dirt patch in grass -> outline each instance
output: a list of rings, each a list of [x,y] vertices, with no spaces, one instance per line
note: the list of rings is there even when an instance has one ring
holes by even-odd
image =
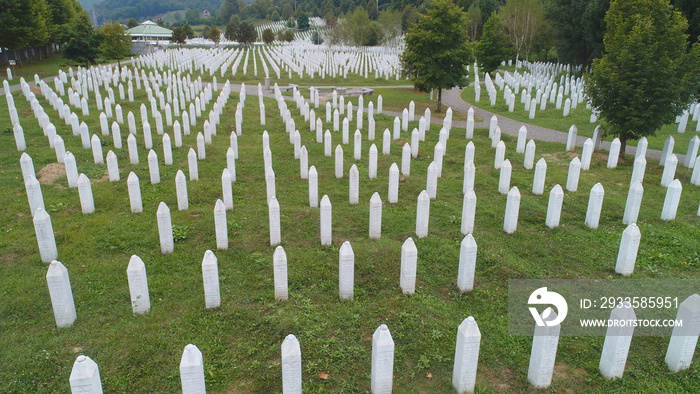
[[[37,86],[30,86],[30,91],[36,95],[38,96],[43,94],[42,93],[41,88]]]
[[[37,174],[38,181],[42,184],[51,185],[57,180],[62,177],[66,175],[65,166],[59,163],[52,163],[42,168]]]

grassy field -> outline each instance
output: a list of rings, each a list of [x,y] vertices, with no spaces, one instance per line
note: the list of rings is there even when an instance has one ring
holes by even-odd
[[[524,104],[520,104],[520,95],[516,96],[515,112],[509,112],[501,90],[495,106],[491,106],[488,98],[488,94],[482,86],[481,98],[477,106],[486,110],[518,121],[564,132],[568,132],[569,128],[573,125],[577,126],[579,136],[592,137],[594,129],[599,123],[590,123],[591,110],[587,109],[585,104],[579,104],[576,109],[571,110],[569,117],[563,117],[563,102],[562,109],[556,109],[555,104],[548,102],[546,110],[540,112],[538,103],[535,119],[529,119],[528,112],[524,111]],[[674,153],[686,154],[690,140],[699,133],[695,131],[697,122],[693,122],[689,119],[685,133],[678,133],[678,124],[666,125],[656,132],[655,136],[647,137],[649,149],[662,150],[665,140],[672,135],[675,141]],[[474,103],[474,91],[473,86],[463,90],[462,97],[467,103]],[[629,145],[636,146],[636,141],[628,141]],[[612,141],[613,137],[607,136],[605,140]]]
[[[468,141],[453,130],[435,200],[431,202],[429,236],[420,240],[415,237],[416,197],[426,186],[426,173],[440,129],[434,124],[411,167],[411,174],[401,178],[398,204],[383,204],[382,240],[368,240],[369,198],[376,190],[386,202],[389,165],[401,162],[400,147],[410,139],[406,133],[392,143],[390,156],[379,155],[378,179],[368,179],[368,151],[371,144],[364,132],[361,161],[352,160],[352,146],[345,146],[345,174],[354,163],[360,171],[360,204],[348,204],[348,178],[334,177],[334,165],[296,110],[292,110],[309,154],[309,163],[319,170],[319,196],[328,195],[333,205],[333,246],[320,246],[318,209],[308,207],[308,181],[299,178],[299,167],[273,100],[266,99],[267,126],[260,126],[256,96],[247,96],[232,210],[228,212],[229,249],[216,251],[213,214],[214,202],[221,197],[221,181],[238,95],[232,94],[204,161],[199,161],[199,181],[188,182],[189,210],[177,211],[174,178],[178,168],[187,174],[187,154],[202,126],[203,118],[174,153],[174,165],[163,165],[161,141],[152,122],[154,149],[160,158],[161,183],[151,185],[140,127],[138,133],[140,164],[130,165],[126,147],[116,151],[122,175],[119,183],[106,180],[106,166],[93,164],[91,151],[84,149],[43,98],[39,98],[78,163],[78,169],[92,179],[96,213],[82,215],[77,190],[69,188],[26,100],[15,92],[15,100],[36,171],[53,169],[60,175],[54,180],[42,176],[42,192],[55,231],[59,258],[69,271],[78,317],[72,328],[56,329],[45,279],[47,264],[41,264],[11,129],[0,129],[0,204],[5,207],[0,217],[0,242],[2,341],[0,391],[16,393],[68,392],[71,367],[78,354],[88,355],[99,364],[104,391],[170,393],[180,391],[179,364],[184,346],[192,342],[202,351],[208,392],[281,392],[280,345],[287,334],[294,333],[301,343],[304,392],[370,392],[371,335],[380,324],[387,324],[395,341],[394,390],[399,393],[450,393],[456,328],[468,316],[474,316],[483,334],[476,385],[479,392],[534,391],[526,380],[532,338],[507,335],[508,279],[619,278],[613,271],[623,226],[621,221],[633,163],[623,160],[616,169],[606,169],[606,154],[595,154],[591,170],[582,172],[578,192],[565,194],[560,228],[550,229],[544,225],[550,188],[566,182],[568,162],[574,156],[558,144],[538,143],[536,159],[546,158],[548,166],[545,196],[531,194],[533,171],[523,169],[523,156],[515,153],[515,139],[504,135],[508,158],[513,164],[512,182],[522,193],[518,230],[510,236],[502,230],[506,196],[497,193],[499,172],[493,169],[493,153],[484,129],[475,131],[477,211],[474,236],[479,246],[474,291],[460,294],[456,286],[459,251],[464,149]],[[700,372],[697,361],[682,373],[669,373],[663,360],[669,337],[635,337],[632,343],[623,379],[604,380],[597,370],[603,337],[561,337],[551,391],[562,392],[660,391],[699,392]],[[644,198],[639,219],[642,240],[633,278],[699,278],[700,248],[699,188],[689,184],[690,170],[679,166],[676,177],[685,185],[676,220],[659,220],[666,190],[659,185],[662,170],[651,161],[647,167]],[[272,253],[269,238],[261,139],[263,129],[269,132],[281,214],[282,244],[289,258],[289,301],[276,303],[273,296]],[[147,266],[151,312],[143,316],[132,316],[125,270],[131,255],[139,255]],[[218,257],[222,303],[218,310],[205,310],[200,263],[208,248]],[[400,247],[411,236],[419,249],[416,294],[403,296],[399,287]],[[355,255],[355,292],[353,301],[341,301],[338,296],[338,252],[343,241],[351,241]],[[161,200],[169,205],[176,236],[174,254],[160,254],[155,213]],[[589,189],[598,181],[606,188],[600,227],[594,231],[584,225]],[[130,213],[126,178],[131,170],[140,177],[144,213]],[[409,100],[396,91],[384,96],[384,108],[405,108]],[[91,99],[91,115],[83,120],[99,135],[98,113]],[[392,127],[393,117],[377,116],[377,131]],[[138,117],[139,103],[121,102],[125,115],[131,110]],[[0,124],[10,124],[4,99],[0,104]],[[104,153],[113,148],[110,137],[101,136]],[[341,142],[339,133],[333,133],[333,145]],[[137,100],[144,100],[145,92],[138,91]]]

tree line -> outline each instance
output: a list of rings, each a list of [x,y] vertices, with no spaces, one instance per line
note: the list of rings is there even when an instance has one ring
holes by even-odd
[[[94,28],[88,15],[77,0],[0,0],[0,45],[5,62],[9,63],[8,52],[12,52],[21,67],[23,58],[31,62],[30,50],[40,58],[52,52],[55,47],[61,47],[64,57],[85,65],[96,62],[99,57],[119,60],[131,53],[131,39],[125,33],[123,26],[117,23],[106,25],[99,29]]]

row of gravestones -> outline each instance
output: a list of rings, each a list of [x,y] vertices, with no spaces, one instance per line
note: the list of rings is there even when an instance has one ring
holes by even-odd
[[[501,162],[504,155],[505,146],[498,136],[500,135],[498,126],[495,126],[492,136],[493,141],[500,140],[496,147],[496,168],[501,168],[501,175],[499,183],[499,190],[503,193],[508,193],[509,177],[510,174],[507,160]],[[91,193],[89,180],[84,176],[76,176],[71,177],[69,174],[69,186],[73,186],[77,183],[79,184],[79,190],[84,213],[91,213],[94,209],[94,204]],[[504,223],[504,229],[508,232],[514,232],[517,225],[517,218],[519,203],[519,193],[516,189],[510,191],[506,211],[506,219]],[[592,191],[586,222],[589,227],[597,227],[597,218],[599,218],[603,192],[601,185],[596,185]],[[548,208],[547,223],[550,227],[555,227],[558,223],[558,219],[560,215],[562,195],[561,194],[561,188],[554,187],[550,199],[550,203]],[[669,190],[667,201],[664,206],[664,211],[662,215],[663,219],[673,219],[678,204],[678,200],[680,196],[680,186],[677,181]],[[419,210],[417,214],[417,236],[423,236],[427,235],[427,229],[429,210],[429,201],[425,202],[425,197],[419,204]],[[25,171],[25,178],[30,180],[27,188],[31,207],[33,212],[42,204],[40,189],[36,180],[32,181],[31,177],[26,177],[26,173],[33,173],[33,167],[31,171]],[[178,198],[178,205],[181,210],[188,208],[186,183],[183,172],[179,171],[176,177],[176,187]],[[140,192],[138,189],[138,181],[135,174],[130,174],[130,199],[132,202],[132,210],[137,212],[141,210],[140,198]],[[435,166],[435,162],[428,168],[428,197],[435,198],[436,187],[441,165]],[[224,220],[217,220],[216,223],[223,223],[224,228],[219,224],[216,225],[217,241],[217,245],[228,245],[225,226],[225,210],[217,209],[220,212],[215,214],[216,218],[222,217]],[[398,169],[394,164],[390,170],[390,186],[389,198],[390,202],[396,202],[398,198]],[[474,204],[468,204],[467,201],[475,200],[475,196],[474,198],[465,199],[465,205],[463,211],[463,216],[466,220],[463,221],[463,233],[467,233],[471,232],[469,223],[473,223]],[[271,226],[271,242],[274,246],[278,242],[279,236],[279,230],[278,219],[274,212],[278,215],[279,209],[272,204],[270,220]],[[269,191],[274,189],[274,173],[271,169],[271,154],[267,154],[266,156],[266,162],[268,185],[268,199],[275,194]],[[223,181],[224,199],[226,206],[229,210],[232,206],[230,186],[230,182],[226,182],[227,177],[225,171],[222,177]],[[155,161],[152,150],[149,162],[151,170],[151,181],[157,183],[159,180],[157,166],[157,158]],[[161,247],[165,254],[172,250],[172,246],[171,237],[161,235]],[[446,142],[446,133],[450,126],[451,119],[450,114],[451,110],[448,110],[448,114],[443,124],[447,129],[443,128],[440,133],[441,141]],[[628,203],[628,211],[633,212],[638,212],[641,199],[641,193],[635,193],[637,197],[630,200],[636,204],[630,208]],[[536,169],[535,184],[543,184],[543,172],[539,170],[544,167],[539,164],[544,164],[546,169],[546,163],[538,162],[538,170]],[[436,163],[441,164],[441,160],[444,151],[441,147],[442,142],[436,143]],[[329,229],[321,233],[330,233],[330,219],[323,220],[329,215],[322,215],[322,224],[321,229]],[[318,193],[313,193],[314,188],[313,180],[318,178],[313,176],[310,179],[310,205],[315,206],[313,195]],[[578,158],[574,158],[570,167],[569,180],[578,178],[578,173],[571,170]],[[190,165],[190,179],[196,179],[196,160],[190,160],[190,163],[194,162],[195,166]],[[350,200],[353,201],[352,193],[356,195],[359,187],[357,175],[354,178],[355,187],[351,187],[351,195]],[[200,159],[204,158],[203,144],[201,132],[198,137],[200,149]],[[636,219],[636,215],[632,214],[628,215],[626,211],[626,221],[631,225]],[[567,181],[567,189],[571,191],[575,191],[576,182]],[[521,131],[519,137],[518,146],[520,147],[525,140],[526,130],[524,135]],[[340,171],[336,165],[336,173],[341,173],[337,177],[342,177],[342,156],[340,160],[336,160],[336,163],[340,162]],[[465,168],[465,189],[468,182],[466,180],[468,176],[474,177],[468,170],[468,164]],[[167,226],[161,226],[161,234],[171,233],[172,229],[166,229]],[[409,149],[404,149],[404,159],[411,157],[406,153],[411,150],[407,143],[404,147]],[[410,167],[410,162],[408,166],[405,159],[402,165],[405,174],[409,173],[405,169]],[[324,205],[327,207],[321,212],[330,212],[330,202],[326,201]],[[473,157],[473,148],[470,156],[469,148],[468,144],[465,160],[468,163],[467,157]],[[235,144],[235,133],[232,133],[232,147],[238,147]],[[631,269],[618,270],[618,272],[629,274],[631,273]],[[357,173],[356,167],[354,173],[351,168],[351,185],[353,180],[352,174],[358,174]],[[628,255],[632,256],[636,255],[636,250],[629,252]],[[639,234],[633,229],[625,233]],[[340,152],[342,155],[342,149],[339,145],[336,153]],[[194,151],[191,150],[189,157],[193,159]],[[374,224],[374,228],[381,228],[381,224]],[[54,257],[48,257],[43,261],[50,261]],[[77,178],[78,182],[74,181],[72,185],[71,178]],[[77,175],[77,171],[68,171],[73,174]],[[265,135],[263,135],[263,145],[265,145]],[[310,171],[313,175],[314,170],[313,165]],[[469,116],[471,119],[473,115],[470,110]],[[229,149],[228,156],[230,157],[232,152]],[[294,121],[288,118],[288,123]],[[158,211],[163,211],[162,205]],[[586,142],[590,147],[590,140]],[[69,164],[75,160],[68,160]],[[302,168],[302,177],[305,174]],[[327,236],[322,239],[329,239],[329,236]],[[626,257],[625,262],[631,259]],[[44,254],[51,256],[50,252]],[[269,153],[269,148],[264,151]],[[228,89],[224,89],[223,95]],[[23,171],[26,166],[23,163]],[[576,176],[572,178],[572,174],[576,174]],[[55,250],[55,246],[49,249]],[[635,258],[631,258],[633,264]],[[667,171],[670,167],[666,166]],[[469,121],[466,126],[469,127]],[[586,144],[583,145],[585,150]],[[268,181],[271,177],[272,181]],[[471,183],[473,186],[473,178]],[[335,157],[338,159],[339,155]],[[387,134],[388,130],[384,133]]]
[[[634,331],[635,313],[631,305],[622,303],[612,310],[601,354],[599,369],[602,376],[609,379],[619,378],[623,375]],[[680,304],[664,361],[672,372],[678,372],[690,367],[700,333],[700,295],[694,294]],[[551,384],[559,340],[560,324],[547,325],[558,317],[550,307],[539,316],[544,324],[535,327],[528,371],[528,381],[536,388],[547,388]],[[460,393],[473,392],[475,388],[481,334],[475,319],[470,316],[458,326],[452,380],[452,386]],[[372,335],[371,393],[392,393],[394,374],[394,342],[386,325],[381,325]],[[282,381],[283,393],[302,393],[301,352],[299,343],[295,336],[290,334],[285,339],[281,347]],[[202,354],[196,346],[190,344],[185,347],[180,364],[181,386],[183,393],[202,393],[206,391]],[[97,364],[88,357],[81,355],[75,360],[69,381],[73,393],[102,393],[102,387]],[[55,261],[51,264],[47,276],[55,314],[58,308],[53,298],[55,294],[64,297],[58,310],[75,314],[67,271],[60,262]],[[135,310],[137,304],[143,305],[148,302],[138,298],[134,303],[134,289],[144,289],[148,298],[144,263],[134,255],[127,270],[132,300]],[[207,250],[202,266],[206,293],[208,280],[216,279],[216,290],[218,293],[218,279],[216,271],[216,258]],[[219,299],[210,292],[206,295],[207,307],[218,307]],[[345,264],[341,248],[341,267]],[[275,276],[279,269],[275,265]],[[341,277],[340,286],[344,285]]]

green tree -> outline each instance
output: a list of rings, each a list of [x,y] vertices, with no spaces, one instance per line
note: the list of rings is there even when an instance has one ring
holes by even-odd
[[[208,32],[208,33],[206,37],[211,40],[217,45],[218,45],[221,39],[221,33],[217,27],[218,26],[212,26]]]
[[[279,13],[278,14],[277,10],[276,10],[272,12],[271,16],[271,20],[275,22],[279,21],[281,18]]]
[[[311,42],[315,45],[321,45],[324,41],[323,37],[321,35],[318,30],[315,30],[312,34],[311,38]]]
[[[500,63],[508,57],[510,50],[507,37],[503,31],[503,26],[497,13],[494,11],[491,16],[484,25],[482,36],[475,49],[477,61],[480,63],[481,71],[490,73],[496,70]]]
[[[226,22],[230,20],[231,16],[239,13],[240,9],[237,0],[226,0],[222,2],[222,3],[219,9],[219,16],[222,22]]]
[[[481,10],[478,5],[474,2],[469,8],[467,12],[467,26],[469,33],[471,41],[478,41],[481,36],[483,24],[482,18],[482,14]]]
[[[515,50],[517,60],[523,52],[526,59],[529,59],[529,54],[534,46],[535,41],[543,27],[544,12],[539,0],[507,0],[505,5],[500,9],[500,17],[504,24],[506,32],[511,44]]]
[[[104,26],[100,29],[103,38],[100,46],[103,56],[108,59],[116,59],[120,68],[120,59],[128,56],[131,52],[131,39],[125,32],[125,30],[121,24],[115,22]]]
[[[609,0],[551,0],[546,3],[545,14],[547,22],[552,30],[560,60],[567,63],[590,65],[593,60],[601,55],[603,50],[603,35],[606,29],[604,17],[609,7]]]
[[[671,6],[668,0],[613,0],[605,18],[607,29],[604,38],[604,56],[593,62],[591,74],[586,75],[586,93],[590,98],[593,107],[599,111],[606,134],[619,137],[622,153],[628,140],[635,140],[645,136],[653,136],[662,125],[669,123],[686,108],[700,89],[700,44],[695,43],[689,53],[686,38],[687,20]]]
[[[288,42],[292,42],[294,39],[294,31],[291,29],[286,29],[284,33],[284,40]]]
[[[272,44],[275,38],[274,34],[270,28],[266,28],[262,33],[262,39],[264,43],[268,45]]]
[[[224,34],[225,38],[230,41],[235,41],[237,38],[237,36],[239,28],[239,24],[234,21],[230,21],[227,25]]]
[[[79,63],[84,63],[87,69],[90,63],[95,63],[100,53],[101,35],[96,32],[93,27],[86,12],[82,10],[71,27],[69,41],[63,46],[63,54],[65,58],[75,61]]]
[[[291,17],[294,11],[291,5],[292,4],[286,3],[285,4],[282,8],[282,13],[281,15],[282,19],[287,20]]]
[[[49,42],[53,44],[63,44],[67,39],[67,32],[71,23],[77,15],[77,11],[76,6],[73,0],[48,0],[47,2],[51,13],[50,32]]]
[[[310,28],[310,24],[308,15],[306,13],[302,13],[298,18],[297,21],[297,25],[300,30],[307,30]]]
[[[185,44],[187,39],[187,35],[186,35],[184,27],[177,27],[173,29],[172,41],[177,44]]]
[[[419,15],[418,21],[411,28],[405,38],[406,46],[402,59],[406,73],[412,80],[417,90],[425,92],[434,89],[438,89],[438,99],[437,112],[442,111],[442,90],[457,86],[462,87],[468,85],[466,67],[474,58],[468,42],[468,34],[465,28],[465,14],[460,7],[456,6],[449,0],[436,0],[431,3],[425,15]]]
[[[30,23],[30,29],[26,38],[28,46],[34,48],[39,48],[49,43],[50,42],[51,22],[52,16],[47,3],[46,0],[27,0],[30,4],[30,14],[28,19]],[[41,59],[41,50],[39,50],[39,55]],[[32,59],[28,56],[30,63]]]
[[[241,44],[245,45],[249,45],[256,41],[257,37],[256,31],[252,24],[246,22],[242,22],[239,28],[237,36],[237,41]]]
[[[190,39],[194,37],[194,32],[190,25],[187,23],[186,23],[182,26],[184,31],[187,38],[188,39]]]
[[[132,16],[127,22],[127,26],[129,29],[134,27],[139,26],[139,25],[138,21],[134,18]]]

